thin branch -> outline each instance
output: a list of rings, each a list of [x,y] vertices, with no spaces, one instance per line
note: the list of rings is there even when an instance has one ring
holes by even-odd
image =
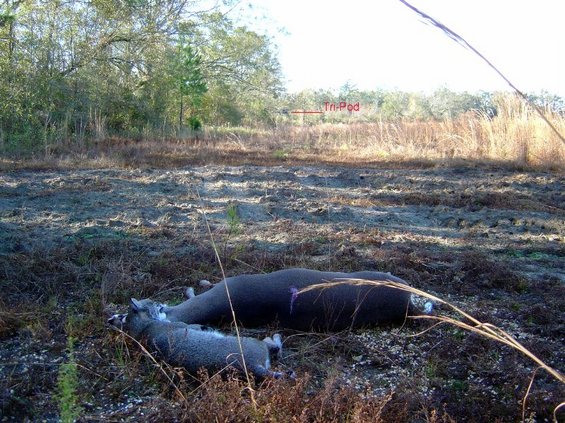
[[[405,0],[398,0],[425,20],[424,21],[431,24],[445,33],[450,38],[465,48],[471,51],[479,57],[505,81],[525,102],[531,106],[553,131],[564,144],[565,142],[565,138],[549,120],[545,115],[539,106],[534,103],[503,74],[497,67],[474,47],[461,36],[426,13],[413,6]]]
[[[429,315],[407,316],[412,319],[425,319],[448,323],[461,328],[504,344],[522,353],[548,372],[561,383],[565,383],[565,376],[555,369],[546,364],[509,334],[502,329],[489,323],[482,323],[470,315],[454,305],[433,295],[421,290],[384,278],[378,281],[352,278],[336,278],[333,282],[329,282],[311,285],[298,291],[299,295],[309,291],[321,289],[326,289],[342,285],[355,285],[357,286],[368,285],[376,287],[383,286],[394,288],[401,290],[436,301],[449,307],[457,313],[471,321],[473,325],[464,322],[450,317]]]
[[[558,410],[565,406],[565,402],[561,402],[554,410],[553,416],[554,418],[554,422],[557,422],[557,414]]]
[[[232,319],[234,326],[242,360],[243,368],[253,404],[255,408],[257,406],[254,395],[254,391],[252,388],[251,381],[247,367],[242,345],[240,332],[228,285],[226,282],[224,284],[232,316]],[[211,230],[206,214],[202,212],[205,223],[212,245],[215,255],[221,270],[222,276],[225,282],[226,277],[223,265],[216,245]],[[197,188],[196,193],[201,206],[203,207],[203,201]]]
[[[524,397],[522,401],[522,422],[525,422],[526,404],[527,397],[528,397],[536,375],[538,370],[541,368],[537,367],[534,371]]]

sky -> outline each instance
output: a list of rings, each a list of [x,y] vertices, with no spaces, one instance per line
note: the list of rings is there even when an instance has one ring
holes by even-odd
[[[247,13],[253,17],[247,24],[252,30],[270,35],[278,48],[279,58],[287,88],[291,92],[307,89],[337,89],[347,82],[361,89],[396,89],[429,93],[441,87],[468,92],[509,90],[508,85],[475,54],[462,47],[436,28],[426,24],[413,12],[397,0],[251,0],[247,5]],[[412,4],[461,35],[495,65],[520,89],[527,92],[538,92],[545,90],[565,97],[565,31],[563,27],[565,4],[562,0],[407,0]]]

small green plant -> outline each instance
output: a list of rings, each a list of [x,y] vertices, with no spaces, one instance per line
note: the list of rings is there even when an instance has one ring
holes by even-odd
[[[188,120],[189,127],[194,131],[200,131],[202,128],[202,124],[199,118],[198,118],[194,116],[190,116]]]
[[[237,259],[241,254],[245,252],[245,246],[241,244],[237,244],[233,249],[229,257],[232,260],[237,260]]]
[[[67,316],[67,320],[65,326],[65,331],[68,336],[73,338],[73,341],[81,338],[85,336],[85,334],[91,334],[95,331],[101,328],[101,323],[99,318],[95,313],[91,311],[87,313],[78,308],[73,308],[72,312]]]
[[[227,218],[228,232],[224,242],[223,251],[223,256],[224,260],[230,259],[235,260],[242,250],[242,247],[236,245],[235,249],[230,254],[228,251],[228,243],[232,237],[240,235],[242,231],[242,227],[239,215],[238,216],[237,205],[236,203],[230,203],[227,207],[226,214],[227,212]]]
[[[528,292],[529,288],[529,286],[527,280],[523,279],[520,279],[516,284],[515,291],[516,289],[516,292],[523,294]]]
[[[436,363],[429,361],[426,365],[424,369],[425,374],[427,379],[432,379],[436,377],[437,377],[438,371],[438,367]]]
[[[469,383],[465,380],[454,379],[451,383],[451,388],[456,391],[459,392],[464,392],[468,391]]]
[[[114,351],[114,360],[117,365],[122,369],[127,371],[127,367],[126,365],[128,361],[128,351],[124,341],[120,342],[116,342],[115,344]]]
[[[78,403],[78,398],[77,391],[79,382],[78,375],[78,367],[74,355],[74,343],[73,338],[68,336],[67,347],[68,352],[67,361],[60,366],[58,374],[57,390],[56,397],[58,403],[61,422],[66,423],[70,423],[76,421],[80,414],[81,409]]]
[[[518,258],[522,258],[524,257],[524,253],[520,251],[512,249],[511,249],[506,252],[506,253],[509,257]]]
[[[69,354],[71,354],[71,350],[69,347],[73,344],[75,335],[80,335],[85,328],[82,324],[83,320],[81,316],[77,313],[75,314],[73,309],[73,313],[69,314],[65,326],[65,331],[69,339],[68,344]]]
[[[526,255],[528,256],[526,257],[530,258],[534,260],[547,260],[552,258],[552,255],[541,252],[532,252]]]
[[[241,224],[239,216],[237,210],[237,205],[232,203],[228,205],[227,210],[227,221],[229,229],[229,236],[235,235],[239,235],[241,232]]]
[[[520,303],[514,302],[510,304],[510,309],[516,312],[520,311],[522,309],[522,305]]]
[[[285,159],[288,157],[288,153],[283,150],[279,149],[276,150],[272,152],[272,156],[273,158],[281,160],[281,159]]]
[[[459,341],[462,341],[465,337],[465,331],[455,328],[453,332],[453,338]]]

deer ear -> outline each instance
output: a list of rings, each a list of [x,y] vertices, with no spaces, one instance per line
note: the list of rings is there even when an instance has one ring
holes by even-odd
[[[134,298],[131,298],[131,304],[133,311],[138,311],[143,308],[143,306],[140,301]]]

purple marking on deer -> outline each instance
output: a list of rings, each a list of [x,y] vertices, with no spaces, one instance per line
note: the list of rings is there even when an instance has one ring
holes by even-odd
[[[290,309],[290,314],[292,314],[293,310],[293,305],[298,296],[298,290],[295,286],[291,286],[289,290],[291,294]]]

